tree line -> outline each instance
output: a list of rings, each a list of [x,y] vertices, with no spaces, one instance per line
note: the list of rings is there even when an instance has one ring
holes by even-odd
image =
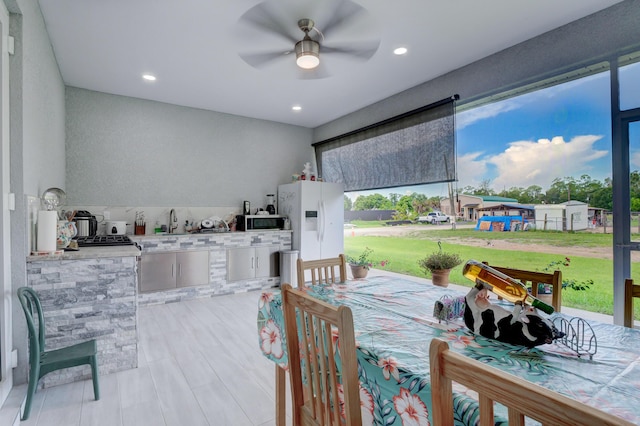
[[[584,202],[590,206],[607,210],[612,210],[613,190],[611,178],[606,178],[602,181],[596,180],[585,174],[579,178],[567,177],[554,179],[551,185],[546,191],[538,185],[532,185],[526,188],[514,187],[497,192],[490,187],[490,180],[482,181],[479,187],[467,186],[457,192],[461,194],[483,196],[498,196],[515,199],[522,204],[557,204],[571,200]],[[358,196],[354,202],[345,195],[344,200],[344,210],[396,210],[399,218],[413,218],[430,211],[440,209],[440,202],[444,197],[437,196],[429,197],[415,192],[409,195],[404,195],[393,193],[386,197],[377,193],[365,196]],[[640,211],[640,171],[632,171],[630,177],[631,211]]]

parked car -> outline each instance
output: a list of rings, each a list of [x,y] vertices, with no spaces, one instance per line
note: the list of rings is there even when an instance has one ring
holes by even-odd
[[[425,222],[433,224],[442,223],[449,223],[450,221],[450,217],[443,213],[438,211],[434,212],[430,212],[427,216],[422,216],[418,217],[418,222]]]

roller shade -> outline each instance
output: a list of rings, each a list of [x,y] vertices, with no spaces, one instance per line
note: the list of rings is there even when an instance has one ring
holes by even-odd
[[[454,181],[456,176],[455,163],[455,101],[460,97],[456,95],[446,99],[352,132],[314,144],[320,176],[326,181],[344,184],[345,192]]]

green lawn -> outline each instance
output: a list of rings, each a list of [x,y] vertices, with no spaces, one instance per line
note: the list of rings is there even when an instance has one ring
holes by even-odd
[[[595,283],[590,289],[583,291],[564,289],[562,295],[563,305],[580,309],[612,315],[613,301],[613,265],[612,260],[572,256],[570,247],[579,246],[587,247],[604,246],[611,246],[612,235],[596,234],[541,232],[497,233],[476,231],[467,229],[454,230],[448,229],[418,232],[406,237],[345,236],[345,254],[355,256],[367,246],[374,250],[373,257],[376,261],[387,260],[391,261],[384,269],[408,275],[430,278],[417,266],[418,259],[438,250],[437,240],[441,239],[443,250],[458,253],[464,260],[475,259],[497,265],[521,269],[542,271],[549,263],[568,256],[571,260],[570,266],[561,268],[564,280],[575,280],[579,282],[590,279]],[[562,255],[522,251],[502,250],[464,245],[460,242],[471,238],[491,240],[496,238],[516,240],[523,243],[551,244],[555,246],[567,247],[566,254]],[[461,275],[461,265],[451,271],[450,282],[471,287],[472,283]],[[632,277],[640,282],[640,266],[633,263],[632,268],[637,273]],[[636,316],[640,316],[640,306],[636,306]]]

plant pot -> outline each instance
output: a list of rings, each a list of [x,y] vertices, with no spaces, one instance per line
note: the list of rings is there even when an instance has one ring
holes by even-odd
[[[350,266],[353,278],[364,278],[368,275],[368,270],[365,266],[351,265]]]
[[[432,278],[431,279],[433,284],[437,286],[446,287],[448,286],[449,282],[449,276],[451,269],[445,269],[441,270],[435,270],[431,271]]]

